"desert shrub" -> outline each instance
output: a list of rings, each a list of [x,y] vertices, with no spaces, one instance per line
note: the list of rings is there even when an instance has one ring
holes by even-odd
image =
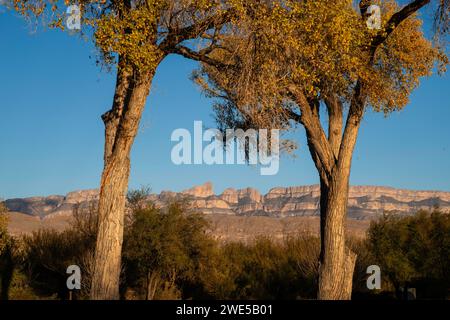
[[[69,265],[76,265],[80,267],[82,279],[81,280],[82,287],[81,291],[74,291],[74,298],[84,298],[88,297],[91,279],[93,255],[95,247],[97,228],[97,209],[95,203],[90,203],[82,207],[77,205],[73,211],[73,218],[69,229],[59,232],[52,230],[43,229],[23,237],[22,272],[27,275],[29,284],[40,296],[55,296],[60,299],[67,299],[69,294],[66,283],[68,275],[66,272]]]
[[[371,253],[387,279],[398,292],[400,287],[411,286],[417,288],[418,297],[429,298],[444,298],[449,295],[450,281],[449,271],[450,267],[450,216],[437,209],[431,212],[421,211],[415,215],[408,217],[399,217],[387,215],[371,225],[368,234],[367,242]]]
[[[261,279],[256,272],[251,281],[261,281],[261,284],[254,288],[255,290],[248,298],[254,297],[260,299],[266,298],[273,299],[303,299],[314,298],[316,294],[318,259],[319,255],[320,243],[318,237],[304,236],[286,239],[283,243],[271,243],[266,240],[257,240],[251,248],[253,258],[251,260],[247,270],[253,274],[256,270],[251,268],[251,264],[256,263],[263,276]],[[271,270],[268,274],[266,270]]]
[[[6,214],[7,213],[7,209],[4,203],[0,201],[0,258],[4,252],[7,248],[9,244],[10,240],[10,237],[8,233],[8,218]]]
[[[294,237],[288,238],[281,242],[272,240],[268,238],[260,238],[250,243],[229,243],[218,247],[216,254],[210,256],[208,268],[203,271],[201,276],[203,285],[214,299],[316,299],[320,248],[320,240],[317,236],[305,235]],[[373,256],[369,250],[367,242],[363,239],[349,238],[348,242],[353,251],[357,254],[353,285],[353,290],[356,297],[369,298],[374,298],[378,292],[368,291],[366,284],[367,277],[366,270],[369,265],[376,264]]]
[[[66,271],[69,265],[77,265],[81,267],[83,257],[91,244],[79,234],[71,230],[60,232],[52,230],[41,230],[24,238],[25,249],[24,268],[29,278],[30,285],[40,294],[46,296],[56,294],[58,298],[63,299],[68,298],[68,291],[66,283],[67,277]]]
[[[353,277],[352,299],[360,300],[371,299],[392,299],[392,296],[389,291],[391,288],[389,283],[385,281],[382,285],[383,290],[369,290],[367,287],[367,280],[369,276],[367,273],[367,268],[372,265],[377,265],[377,261],[370,250],[368,241],[364,238],[349,237],[347,240],[348,245],[357,256]]]
[[[185,201],[171,201],[162,209],[149,203],[146,190],[129,195],[128,219],[125,228],[121,285],[122,297],[129,299],[312,299],[316,298],[320,239],[314,236],[303,235],[278,241],[262,237],[248,243],[221,243],[213,239],[207,231],[208,225],[205,217],[192,211]],[[390,292],[403,286],[417,286],[419,297],[442,298],[448,296],[450,261],[450,216],[437,210],[430,213],[422,212],[410,217],[385,216],[370,225],[367,239],[348,238],[348,244],[357,255],[353,284],[353,298],[389,298]],[[42,230],[21,239],[14,239],[7,234],[5,215],[0,215],[0,236],[2,252],[0,267],[1,297],[13,299],[64,299],[68,297],[66,268],[74,263],[82,269],[82,290],[74,296],[79,299],[88,297],[91,279],[98,220],[96,203],[86,205],[74,207],[72,226],[64,232]],[[366,268],[374,264],[380,265],[382,272],[382,291],[369,291],[366,286]]]
[[[320,248],[320,239],[317,237],[305,235],[301,235],[295,238],[291,238],[286,241],[286,253],[289,263],[294,265],[298,284],[296,288],[296,298],[309,298],[307,299],[315,298],[317,293],[319,260]]]
[[[135,189],[131,190],[127,193],[127,207],[132,213],[141,210],[143,210],[148,207],[152,205],[151,204],[148,200],[148,198],[151,192],[151,188],[149,187],[143,186],[139,189]]]
[[[14,268],[12,271],[11,278],[8,290],[8,300],[41,300],[45,299],[52,300],[57,298],[57,294],[45,296],[40,295],[31,287],[29,283],[29,279],[25,273],[19,268]]]
[[[77,203],[72,210],[72,218],[70,222],[70,229],[76,233],[78,233],[86,242],[95,243],[98,229],[98,205],[96,201],[91,201],[82,205]]]
[[[125,233],[123,255],[125,266],[126,285],[135,288],[141,298],[150,299],[176,299],[191,295],[199,284],[197,280],[200,266],[211,242],[205,232],[207,224],[203,217],[188,210],[186,204],[179,202],[172,202],[163,210],[152,205],[144,209],[138,208],[133,214],[132,223]]]
[[[228,243],[216,249],[210,257],[208,267],[201,273],[201,281],[207,292],[215,299],[294,299],[311,298],[315,296],[319,247],[319,238],[305,236],[287,239],[283,242],[274,241],[268,238],[257,238],[254,242],[246,244],[242,243]]]
[[[0,300],[7,300],[9,297],[9,291],[12,277],[13,267],[12,250],[13,252],[13,241],[12,237],[8,234],[8,224],[7,209],[3,202],[0,202]]]
[[[238,283],[236,282],[236,278],[240,269],[240,265],[236,264],[235,260],[224,254],[224,249],[215,241],[208,247],[208,252],[203,255],[208,258],[202,260],[199,264],[199,272],[197,278],[197,291],[195,292],[193,297],[197,299],[218,299],[223,300],[235,297],[234,293],[238,291]]]

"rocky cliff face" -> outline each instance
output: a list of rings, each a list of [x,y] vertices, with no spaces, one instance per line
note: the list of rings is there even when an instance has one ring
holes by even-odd
[[[20,199],[11,199],[4,201],[9,211],[22,213],[43,218],[51,217],[57,215],[71,215],[74,206],[78,204],[83,205],[87,205],[90,201],[94,201],[98,200],[98,190],[84,190],[82,191],[77,191],[69,193],[65,196],[56,195],[45,197],[35,197]]]
[[[273,188],[266,195],[261,195],[258,190],[250,188],[237,190],[233,189],[227,189],[220,195],[215,195],[211,182],[178,193],[167,191],[151,195],[148,199],[161,206],[170,199],[177,198],[184,198],[191,202],[193,207],[206,214],[221,214],[245,216],[263,216],[276,217],[309,216],[318,215],[318,208],[320,192],[319,186],[309,186],[278,188]],[[403,215],[412,214],[421,209],[429,210],[438,205],[443,210],[450,210],[450,192],[400,190],[392,188],[367,186],[356,186],[350,188],[348,214],[350,218],[364,220],[375,218],[386,212],[390,212]],[[94,190],[71,192],[65,196],[38,197],[22,199],[11,199],[6,201],[7,207],[12,211],[23,213],[44,218],[50,218],[56,215],[70,215],[74,205],[78,203],[85,204],[98,198],[98,192]]]

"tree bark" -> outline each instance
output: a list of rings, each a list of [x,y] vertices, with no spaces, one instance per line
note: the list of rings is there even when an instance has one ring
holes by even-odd
[[[119,283],[121,268],[121,254],[123,238],[123,229],[126,199],[130,169],[130,152],[136,135],[138,131],[140,121],[150,89],[155,70],[142,75],[134,75],[131,79],[120,115],[111,118],[105,122],[106,141],[105,146],[105,164],[101,180],[99,203],[99,226],[96,246],[94,272],[91,288],[91,299],[98,300],[114,300],[119,299]]]
[[[119,122],[122,116],[123,110],[128,97],[132,79],[132,73],[124,67],[124,64],[122,58],[119,58],[119,67],[117,72],[116,83],[114,98],[112,107],[109,111],[102,115],[102,119],[104,123],[105,127],[105,135],[104,158],[105,165],[109,158],[112,153],[115,141],[116,133],[119,126]]]
[[[318,112],[313,112],[315,107],[310,105],[300,91],[291,90],[301,111],[300,121],[305,128],[308,146],[313,160],[320,176],[321,188],[320,208],[321,224],[321,252],[320,257],[318,299],[325,300],[347,300],[351,298],[353,273],[356,260],[356,255],[347,248],[345,242],[345,223],[347,211],[349,184],[352,157],[365,105],[360,83],[355,89],[355,95],[350,108],[344,132],[342,132],[343,126],[342,104],[335,98],[326,100],[329,117],[329,127],[328,138],[326,137],[318,116]]]
[[[341,147],[343,124],[343,106],[338,97],[336,96],[332,96],[324,100],[327,107],[329,121],[328,126],[328,137],[329,143],[332,149],[335,159],[337,159],[339,155],[340,145]]]
[[[361,122],[364,112],[365,101],[361,86],[358,84],[353,102],[351,104],[337,158],[329,175],[326,179],[321,178],[321,198],[320,203],[321,225],[321,251],[320,258],[318,299],[325,300],[351,300],[353,274],[357,256],[345,244],[345,225],[348,203],[349,186],[352,158]],[[310,150],[314,158],[314,150]]]
[[[331,179],[328,184],[321,182],[321,198],[320,203],[321,225],[321,249],[320,258],[318,299],[325,300],[347,300],[351,299],[353,273],[357,256],[347,248],[345,241],[345,224],[347,209],[349,184],[348,173],[337,172]]]

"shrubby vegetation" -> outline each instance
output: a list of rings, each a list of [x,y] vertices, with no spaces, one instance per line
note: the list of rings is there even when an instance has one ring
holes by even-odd
[[[205,233],[207,224],[203,217],[194,213],[186,214],[186,206],[181,202],[173,202],[164,210],[151,206],[145,209],[139,209],[133,213],[132,221],[124,237],[125,242],[123,252],[126,279],[127,285],[137,289],[139,296],[146,299],[165,298],[179,298],[186,297],[186,293],[193,290],[198,281],[201,265],[206,263],[210,251],[213,245],[212,241]]]
[[[320,243],[319,238],[307,235],[276,241],[266,238],[255,239],[252,243],[218,243],[207,231],[208,224],[204,217],[190,210],[188,204],[182,201],[173,201],[163,209],[150,204],[143,205],[146,190],[130,192],[124,239],[121,284],[121,294],[123,299],[312,299],[316,297]],[[370,225],[366,239],[349,239],[350,246],[358,255],[354,277],[353,298],[395,298],[401,287],[409,286],[417,288],[418,298],[449,298],[450,279],[447,272],[450,268],[450,216],[436,209],[432,212],[422,212],[410,217],[385,216]],[[62,232],[43,230],[21,238],[13,238],[7,234],[5,209],[0,215],[0,265],[1,299],[69,299],[69,293],[66,286],[66,267],[72,264],[79,265],[82,270],[82,289],[72,294],[73,299],[87,299],[89,294],[97,229],[97,206],[93,203],[87,206],[75,208],[73,221],[70,228]],[[380,265],[382,272],[382,291],[368,292],[366,285],[366,267],[373,264]]]
[[[0,299],[8,299],[9,286],[10,280],[9,280],[12,276],[12,263],[11,259],[12,251],[12,238],[9,236],[7,227],[8,225],[7,209],[4,203],[0,201]]]
[[[450,298],[450,216],[436,209],[432,212],[420,211],[414,216],[401,218],[393,216],[386,216],[376,223],[372,224],[369,230],[367,242],[371,253],[384,274],[387,286],[391,286],[399,296],[401,287],[412,287],[417,288],[418,297],[429,298],[438,298],[445,297]]]
[[[3,202],[0,202],[0,256],[2,255],[8,246],[9,240],[9,238],[7,230],[8,219],[6,215],[7,210],[6,207]]]

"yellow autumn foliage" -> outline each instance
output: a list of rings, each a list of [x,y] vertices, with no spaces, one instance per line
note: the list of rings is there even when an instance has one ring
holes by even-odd
[[[420,78],[431,74],[436,66],[442,72],[449,61],[444,52],[425,37],[422,28],[422,20],[416,15],[409,17],[381,44],[372,56],[371,46],[373,39],[384,31],[370,30],[352,0],[338,0],[334,1],[319,0],[315,1],[282,1],[260,2],[251,11],[241,18],[240,22],[221,39],[222,50],[214,51],[215,58],[233,66],[222,70],[206,64],[195,75],[196,82],[211,96],[227,98],[240,108],[241,115],[256,125],[268,127],[289,127],[290,116],[287,111],[297,109],[289,94],[289,88],[295,87],[306,95],[308,99],[322,101],[329,96],[338,96],[345,106],[350,104],[358,83],[362,85],[367,102],[376,111],[389,112],[400,109],[408,104],[410,94],[419,84]],[[383,29],[399,7],[395,1],[377,1],[381,8]]]

